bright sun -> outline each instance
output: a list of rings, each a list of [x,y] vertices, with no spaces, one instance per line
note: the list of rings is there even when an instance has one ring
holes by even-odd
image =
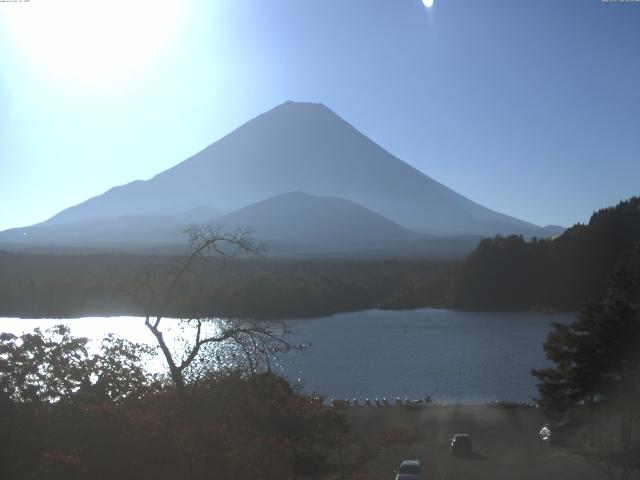
[[[23,3],[7,11],[8,26],[12,31],[14,41],[31,59],[51,74],[76,83],[105,85],[127,76],[140,67],[169,40],[181,12],[180,0],[62,0],[48,1]]]
[[[423,0],[423,4],[428,8],[432,7],[434,2],[434,0]]]

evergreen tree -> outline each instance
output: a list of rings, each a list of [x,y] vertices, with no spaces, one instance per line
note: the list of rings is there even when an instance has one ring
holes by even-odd
[[[570,325],[555,324],[544,345],[547,357],[556,365],[551,368],[533,370],[532,374],[540,379],[539,389],[541,405],[549,411],[562,411],[575,406],[584,404],[594,407],[599,404],[615,402],[619,406],[636,406],[640,400],[640,242],[632,251],[622,256],[611,275],[607,290],[601,299],[587,302],[581,309],[575,322]]]

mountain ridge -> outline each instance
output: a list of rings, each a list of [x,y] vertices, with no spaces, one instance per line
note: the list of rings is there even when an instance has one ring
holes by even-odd
[[[544,237],[559,233],[555,228],[538,226],[483,207],[445,186],[382,148],[323,104],[295,102],[288,101],[248,121],[194,155],[147,180],[138,180],[116,187],[62,211],[38,225],[47,226],[92,222],[126,216],[143,217],[177,217],[198,208],[222,213],[229,213],[288,192],[301,192],[318,197],[337,198],[353,202],[407,229],[423,234],[446,236],[493,236],[497,234],[515,234]]]

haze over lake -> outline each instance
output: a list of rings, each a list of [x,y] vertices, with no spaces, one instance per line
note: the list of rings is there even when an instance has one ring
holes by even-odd
[[[552,322],[571,323],[575,314],[470,312],[432,309],[385,311],[373,310],[341,314],[312,319],[291,320],[287,322],[294,332],[294,343],[311,344],[310,348],[281,355],[274,361],[274,369],[292,381],[294,385],[299,382],[306,393],[316,392],[335,398],[407,397],[414,399],[429,395],[436,401],[448,403],[483,403],[490,400],[528,401],[537,396],[534,379],[530,374],[531,369],[547,365],[542,345]],[[60,320],[0,319],[0,330],[19,334],[39,326],[43,329],[63,322],[70,326],[72,334],[97,339],[111,332],[138,342],[152,341],[151,334],[145,329],[142,319],[129,317]],[[165,366],[158,361],[158,368]]]

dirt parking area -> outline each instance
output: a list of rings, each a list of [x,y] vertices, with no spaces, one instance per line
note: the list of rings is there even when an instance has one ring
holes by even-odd
[[[553,479],[566,480],[577,479],[586,480],[607,478],[571,449],[543,444],[538,438],[538,433],[545,419],[542,413],[535,409],[490,409],[483,406],[448,406],[444,407],[432,407],[417,411],[408,411],[400,407],[362,408],[351,408],[347,414],[352,428],[351,441],[340,461],[349,466],[339,477],[345,479],[394,480],[394,470],[403,459],[420,459],[423,469],[423,479],[454,480],[512,479],[531,480]],[[467,433],[472,436],[474,453],[470,458],[452,456],[448,447],[448,441],[453,433]],[[637,474],[633,479],[640,478]]]

